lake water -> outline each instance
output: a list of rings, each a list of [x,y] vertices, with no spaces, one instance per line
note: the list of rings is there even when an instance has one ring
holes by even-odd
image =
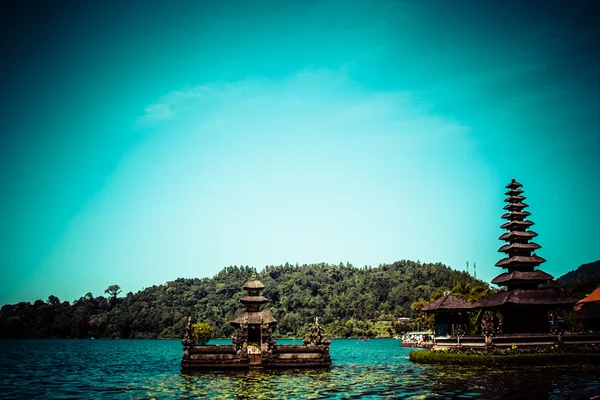
[[[389,339],[375,339],[365,342],[349,339],[335,339],[330,350],[334,366],[327,370],[303,370],[232,372],[225,373],[181,374],[179,365],[182,353],[180,340],[58,340],[0,340],[0,398],[50,398],[69,399],[92,398],[182,398],[263,399],[303,398],[310,399],[393,399],[397,398],[420,399],[439,398],[532,399],[587,399],[600,394],[600,368],[571,367],[558,369],[553,367],[496,369],[421,365],[411,363],[408,359],[409,349],[400,348],[400,341]],[[219,340],[210,344],[231,343]],[[279,343],[294,343],[282,339]]]

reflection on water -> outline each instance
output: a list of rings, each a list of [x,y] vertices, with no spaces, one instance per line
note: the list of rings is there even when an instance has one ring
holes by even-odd
[[[182,374],[179,369],[181,346],[180,341],[36,340],[0,340],[0,373],[2,385],[0,397],[89,398],[179,398],[266,399],[298,398],[305,399],[389,399],[469,398],[512,399],[518,398],[587,399],[600,393],[600,369],[576,367],[564,368],[538,367],[501,369],[419,365],[408,362],[408,349],[401,348],[398,341],[391,339],[380,339],[363,342],[348,340],[333,340],[331,351],[333,365],[331,369],[303,370],[216,372],[193,374]]]

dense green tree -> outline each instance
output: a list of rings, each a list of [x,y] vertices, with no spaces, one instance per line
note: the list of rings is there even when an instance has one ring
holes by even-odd
[[[113,299],[116,299],[119,294],[121,293],[121,289],[119,285],[113,284],[115,285],[111,285],[103,292],[106,293]]]

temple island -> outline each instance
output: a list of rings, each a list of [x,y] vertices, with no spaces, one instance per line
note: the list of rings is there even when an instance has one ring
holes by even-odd
[[[433,313],[435,317],[435,337],[432,344],[433,349],[464,348],[509,348],[513,346],[536,347],[545,347],[559,344],[563,346],[595,344],[600,344],[600,334],[570,333],[563,331],[555,318],[557,314],[573,308],[578,299],[567,297],[559,286],[554,283],[551,275],[536,268],[546,260],[534,253],[542,246],[531,241],[538,234],[528,228],[535,224],[526,218],[532,214],[525,210],[528,206],[523,195],[522,184],[513,179],[506,187],[505,214],[501,217],[507,221],[500,227],[507,230],[499,239],[506,242],[498,251],[507,255],[495,264],[506,270],[491,281],[503,289],[476,302],[469,302],[450,294],[440,297],[421,310],[427,313]],[[481,336],[465,336],[465,328],[473,314],[480,312]]]
[[[190,316],[182,343],[184,352],[181,364],[182,370],[190,372],[208,370],[266,368],[305,368],[328,367],[332,364],[329,352],[331,341],[325,337],[316,317],[308,337],[304,338],[304,344],[296,345],[278,345],[273,334],[277,322],[267,309],[261,309],[267,299],[260,294],[265,287],[254,274],[242,288],[248,293],[239,300],[247,308],[229,322],[236,329],[237,333],[233,338],[231,345],[197,345],[194,335]]]

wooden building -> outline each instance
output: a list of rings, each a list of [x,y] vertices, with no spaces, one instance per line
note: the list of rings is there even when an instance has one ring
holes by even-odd
[[[448,336],[455,336],[460,330],[464,331],[466,326],[469,322],[469,317],[467,312],[473,310],[474,306],[471,302],[450,294],[446,294],[438,298],[420,310],[427,313],[434,313],[435,334],[436,338]]]

